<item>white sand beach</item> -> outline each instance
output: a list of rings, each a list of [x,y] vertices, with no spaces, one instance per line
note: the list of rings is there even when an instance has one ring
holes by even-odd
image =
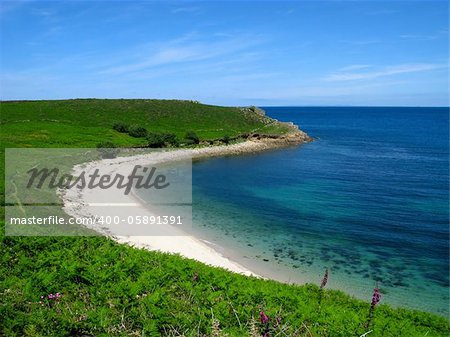
[[[195,159],[207,157],[252,153],[296,143],[300,143],[299,138],[307,134],[302,134],[293,135],[280,139],[248,140],[244,142],[230,145],[213,146],[193,149],[179,149],[134,156],[105,159],[75,166],[72,174],[77,177],[82,170],[89,175],[96,169],[109,174],[122,174],[127,176],[135,165],[147,166],[186,159]],[[117,226],[101,224],[101,226],[97,225],[87,226],[100,233],[109,236],[118,242],[146,249],[178,254],[204,263],[209,265],[223,268],[238,273],[257,276],[256,274],[213,249],[208,243],[184,232],[174,226],[166,225],[152,226],[152,235],[140,236],[121,236]],[[113,210],[115,215],[119,214],[126,218],[132,208],[133,215],[149,216],[153,214],[132,194],[128,195],[117,189],[79,189],[73,188],[60,193],[64,203],[64,211],[69,215],[76,218],[91,218],[111,215]]]

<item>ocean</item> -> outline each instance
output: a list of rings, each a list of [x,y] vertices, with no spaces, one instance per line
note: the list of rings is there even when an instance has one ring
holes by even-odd
[[[313,143],[251,155],[226,157],[196,161],[193,166],[193,209],[194,231],[226,255],[261,275],[292,283],[312,282],[319,285],[326,268],[330,271],[328,287],[344,291],[356,297],[370,301],[373,288],[378,285],[382,294],[382,303],[427,311],[444,315],[449,313],[449,108],[347,107],[263,107],[267,115],[282,121],[292,121],[314,138]]]

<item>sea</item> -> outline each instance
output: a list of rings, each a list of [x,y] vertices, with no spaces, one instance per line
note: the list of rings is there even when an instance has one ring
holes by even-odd
[[[197,161],[193,164],[193,210],[194,232],[222,253],[262,276],[290,283],[313,283],[319,285],[326,269],[330,270],[327,288],[341,290],[355,297],[370,301],[374,287],[379,287],[382,295],[381,302],[395,306],[416,309],[448,316],[449,312],[449,108],[395,107],[262,107],[268,116],[284,121],[293,122],[315,139],[311,143],[249,155],[224,157]]]

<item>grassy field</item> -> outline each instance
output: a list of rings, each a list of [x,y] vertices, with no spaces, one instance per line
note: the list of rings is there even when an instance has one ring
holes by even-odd
[[[201,139],[213,139],[222,137],[226,135],[233,137],[243,133],[253,132],[266,133],[282,133],[287,130],[281,126],[273,124],[271,120],[254,113],[244,112],[239,108],[212,106],[188,101],[166,100],[118,100],[78,99],[76,100],[7,102],[2,102],[1,107],[2,142],[4,147],[15,146],[33,147],[37,146],[56,147],[88,147],[93,146],[102,141],[110,141],[122,146],[145,145],[144,139],[138,139],[116,132],[111,128],[114,123],[121,122],[131,125],[143,126],[152,132],[171,132],[182,138],[187,131],[195,131]]]
[[[0,335],[11,336],[262,336],[268,330],[268,336],[360,336],[369,331],[368,337],[379,336],[447,336],[450,330],[449,321],[445,318],[426,313],[402,309],[394,309],[382,304],[375,308],[372,320],[368,323],[370,303],[354,299],[340,292],[327,290],[323,292],[315,285],[296,286],[238,275],[177,256],[141,250],[118,244],[104,237],[6,237],[1,230],[0,287]],[[95,147],[100,141],[110,141],[120,146],[139,146],[145,144],[145,140],[114,131],[111,126],[116,122],[143,126],[153,132],[172,132],[181,137],[188,131],[194,131],[203,139],[211,139],[251,132],[284,133],[286,129],[257,114],[235,108],[215,107],[192,102],[147,100],[68,100],[56,101],[1,102],[1,118],[2,164],[5,147]],[[259,319],[261,309],[270,317],[269,322],[262,324]]]

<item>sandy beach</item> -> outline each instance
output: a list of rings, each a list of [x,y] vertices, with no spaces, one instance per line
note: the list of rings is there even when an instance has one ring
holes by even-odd
[[[133,156],[102,160],[78,165],[74,167],[72,174],[77,177],[82,171],[90,175],[97,168],[103,173],[128,175],[135,165],[147,166],[178,161],[218,156],[252,153],[302,143],[309,140],[305,133],[299,131],[277,139],[253,139],[240,143],[229,145],[212,146],[192,149],[178,149]],[[152,235],[140,236],[122,236],[118,227],[113,225],[93,225],[88,227],[119,242],[142,248],[181,255],[204,263],[209,265],[223,268],[238,273],[257,276],[255,273],[216,251],[210,244],[191,235],[174,226],[166,225],[152,226]],[[115,189],[83,189],[73,188],[64,191],[61,195],[64,203],[64,211],[69,215],[76,218],[89,218],[107,216],[113,214],[125,217],[129,216],[131,208],[133,216],[149,216],[153,214],[133,194],[125,195],[122,191]]]

